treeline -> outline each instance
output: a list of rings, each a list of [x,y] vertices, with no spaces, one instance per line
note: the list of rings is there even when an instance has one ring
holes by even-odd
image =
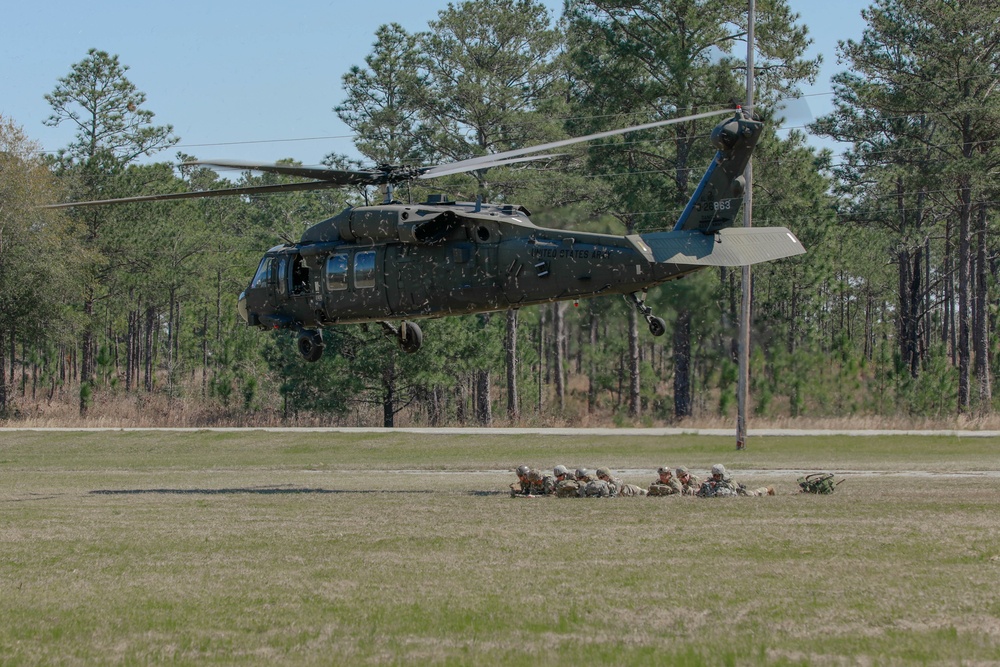
[[[119,57],[94,49],[54,86],[48,124],[73,126],[76,140],[54,155],[44,156],[13,118],[0,122],[0,413],[10,422],[57,413],[67,405],[88,419],[125,419],[161,424],[183,413],[185,425],[246,424],[674,423],[688,418],[733,417],[736,406],[736,335],[741,287],[739,270],[708,270],[651,291],[647,303],[668,322],[668,336],[651,338],[624,300],[610,298],[423,322],[424,348],[406,355],[374,325],[327,329],[327,354],[314,365],[301,360],[289,335],[247,329],[235,314],[236,297],[249,281],[264,250],[373,193],[332,191],[52,210],[41,204],[234,186],[212,170],[139,162],[179,142],[170,125],[158,125]],[[1000,114],[992,103],[1000,74],[1000,2],[880,0],[865,12],[865,36],[839,48],[848,69],[835,79],[835,110],[809,129],[851,145],[842,157],[810,147],[802,130],[784,130],[772,110],[815,75],[819,64],[804,57],[809,37],[783,0],[757,2],[757,113],[771,122],[754,158],[754,226],[786,225],[804,241],[807,255],[754,267],[750,397],[753,413],[762,418],[871,416],[943,418],[992,414],[996,356],[996,243],[987,231],[997,212],[996,179]],[[377,30],[370,55],[343,75],[345,98],[333,111],[356,132],[355,145],[367,164],[435,164],[643,122],[725,107],[744,96],[746,14],[743,5],[717,2],[575,0],[559,18],[531,0],[470,0],[441,11],[424,32],[412,34],[392,23]],[[496,169],[446,180],[442,189],[459,200],[507,201],[526,205],[538,225],[623,233],[670,229],[711,158],[708,119],[591,144],[546,167]],[[284,177],[243,173],[235,185],[283,183]],[[396,196],[421,201],[429,192],[415,187]],[[350,166],[347,156],[329,155],[329,165]]]

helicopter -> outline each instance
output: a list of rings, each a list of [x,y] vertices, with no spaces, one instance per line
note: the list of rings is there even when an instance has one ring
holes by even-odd
[[[236,306],[246,325],[264,330],[297,331],[297,351],[307,362],[319,361],[324,351],[322,329],[339,324],[376,323],[408,353],[418,352],[424,336],[415,320],[506,310],[557,301],[576,300],[610,294],[623,295],[646,321],[651,335],[663,336],[667,324],[644,303],[647,289],[711,266],[743,266],[805,253],[801,242],[785,227],[755,228],[734,227],[745,189],[744,172],[765,125],[739,107],[612,130],[430,167],[379,166],[368,171],[220,160],[195,160],[184,164],[234,168],[310,178],[304,182],[51,205],[58,207],[311,190],[350,186],[385,186],[386,198],[381,205],[351,207],[308,228],[297,242],[290,241],[267,250]],[[731,116],[716,124],[709,137],[717,152],[672,230],[621,236],[537,227],[523,205],[452,201],[438,193],[417,204],[394,201],[393,188],[402,183],[559,156],[546,152],[577,143],[723,114]]]

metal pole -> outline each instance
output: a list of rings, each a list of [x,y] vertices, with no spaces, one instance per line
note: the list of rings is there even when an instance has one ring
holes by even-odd
[[[738,382],[738,412],[736,449],[741,450],[745,449],[747,432],[746,419],[749,369],[750,324],[751,278],[750,266],[745,264],[742,268],[742,292],[738,350],[739,375]],[[752,115],[754,102],[754,60],[755,0],[748,0],[747,63],[746,85],[747,93],[745,111]],[[747,165],[744,173],[745,185],[743,212],[743,224],[745,228],[751,227],[752,217],[752,159]]]

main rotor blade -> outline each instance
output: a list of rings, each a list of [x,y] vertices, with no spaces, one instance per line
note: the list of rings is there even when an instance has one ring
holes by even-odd
[[[726,109],[659,121],[582,136],[489,155],[423,169],[421,174],[418,178],[425,179],[433,178],[444,175],[483,169],[507,162],[512,158],[541,151],[545,151],[571,145],[626,133],[670,125],[705,118],[734,113],[734,109]]]
[[[176,193],[170,193],[102,200],[98,200],[47,205],[41,208],[54,209],[76,207],[83,207],[135,202],[160,201],[228,196],[246,195],[303,191],[310,191],[340,187],[341,184],[328,181],[311,181],[305,182],[264,186],[254,186]]]
[[[309,178],[335,183],[339,185],[347,185],[380,184],[385,182],[385,173],[377,170],[345,170],[323,167],[308,167],[295,165],[227,160],[194,160],[182,163],[187,166],[202,165],[279,174]]]
[[[524,162],[548,159],[559,157],[566,155],[561,153],[547,154],[502,160],[497,160],[471,168],[467,166],[463,167],[454,167],[462,163],[456,163],[449,165],[441,165],[438,167],[433,167],[435,170],[432,176],[418,176],[418,178],[430,178],[448,175],[458,173],[464,173],[473,170],[506,165]]]

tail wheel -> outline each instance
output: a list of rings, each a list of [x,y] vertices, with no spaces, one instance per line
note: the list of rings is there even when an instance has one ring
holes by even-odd
[[[654,336],[662,336],[666,331],[666,324],[664,319],[654,316],[649,318],[649,327],[650,333]]]
[[[399,343],[404,352],[413,354],[418,351],[422,344],[422,331],[416,323],[405,321],[399,326]]]
[[[317,330],[302,329],[299,333],[297,341],[297,346],[299,354],[308,362],[315,362],[319,360],[323,354],[324,346],[321,332]]]

